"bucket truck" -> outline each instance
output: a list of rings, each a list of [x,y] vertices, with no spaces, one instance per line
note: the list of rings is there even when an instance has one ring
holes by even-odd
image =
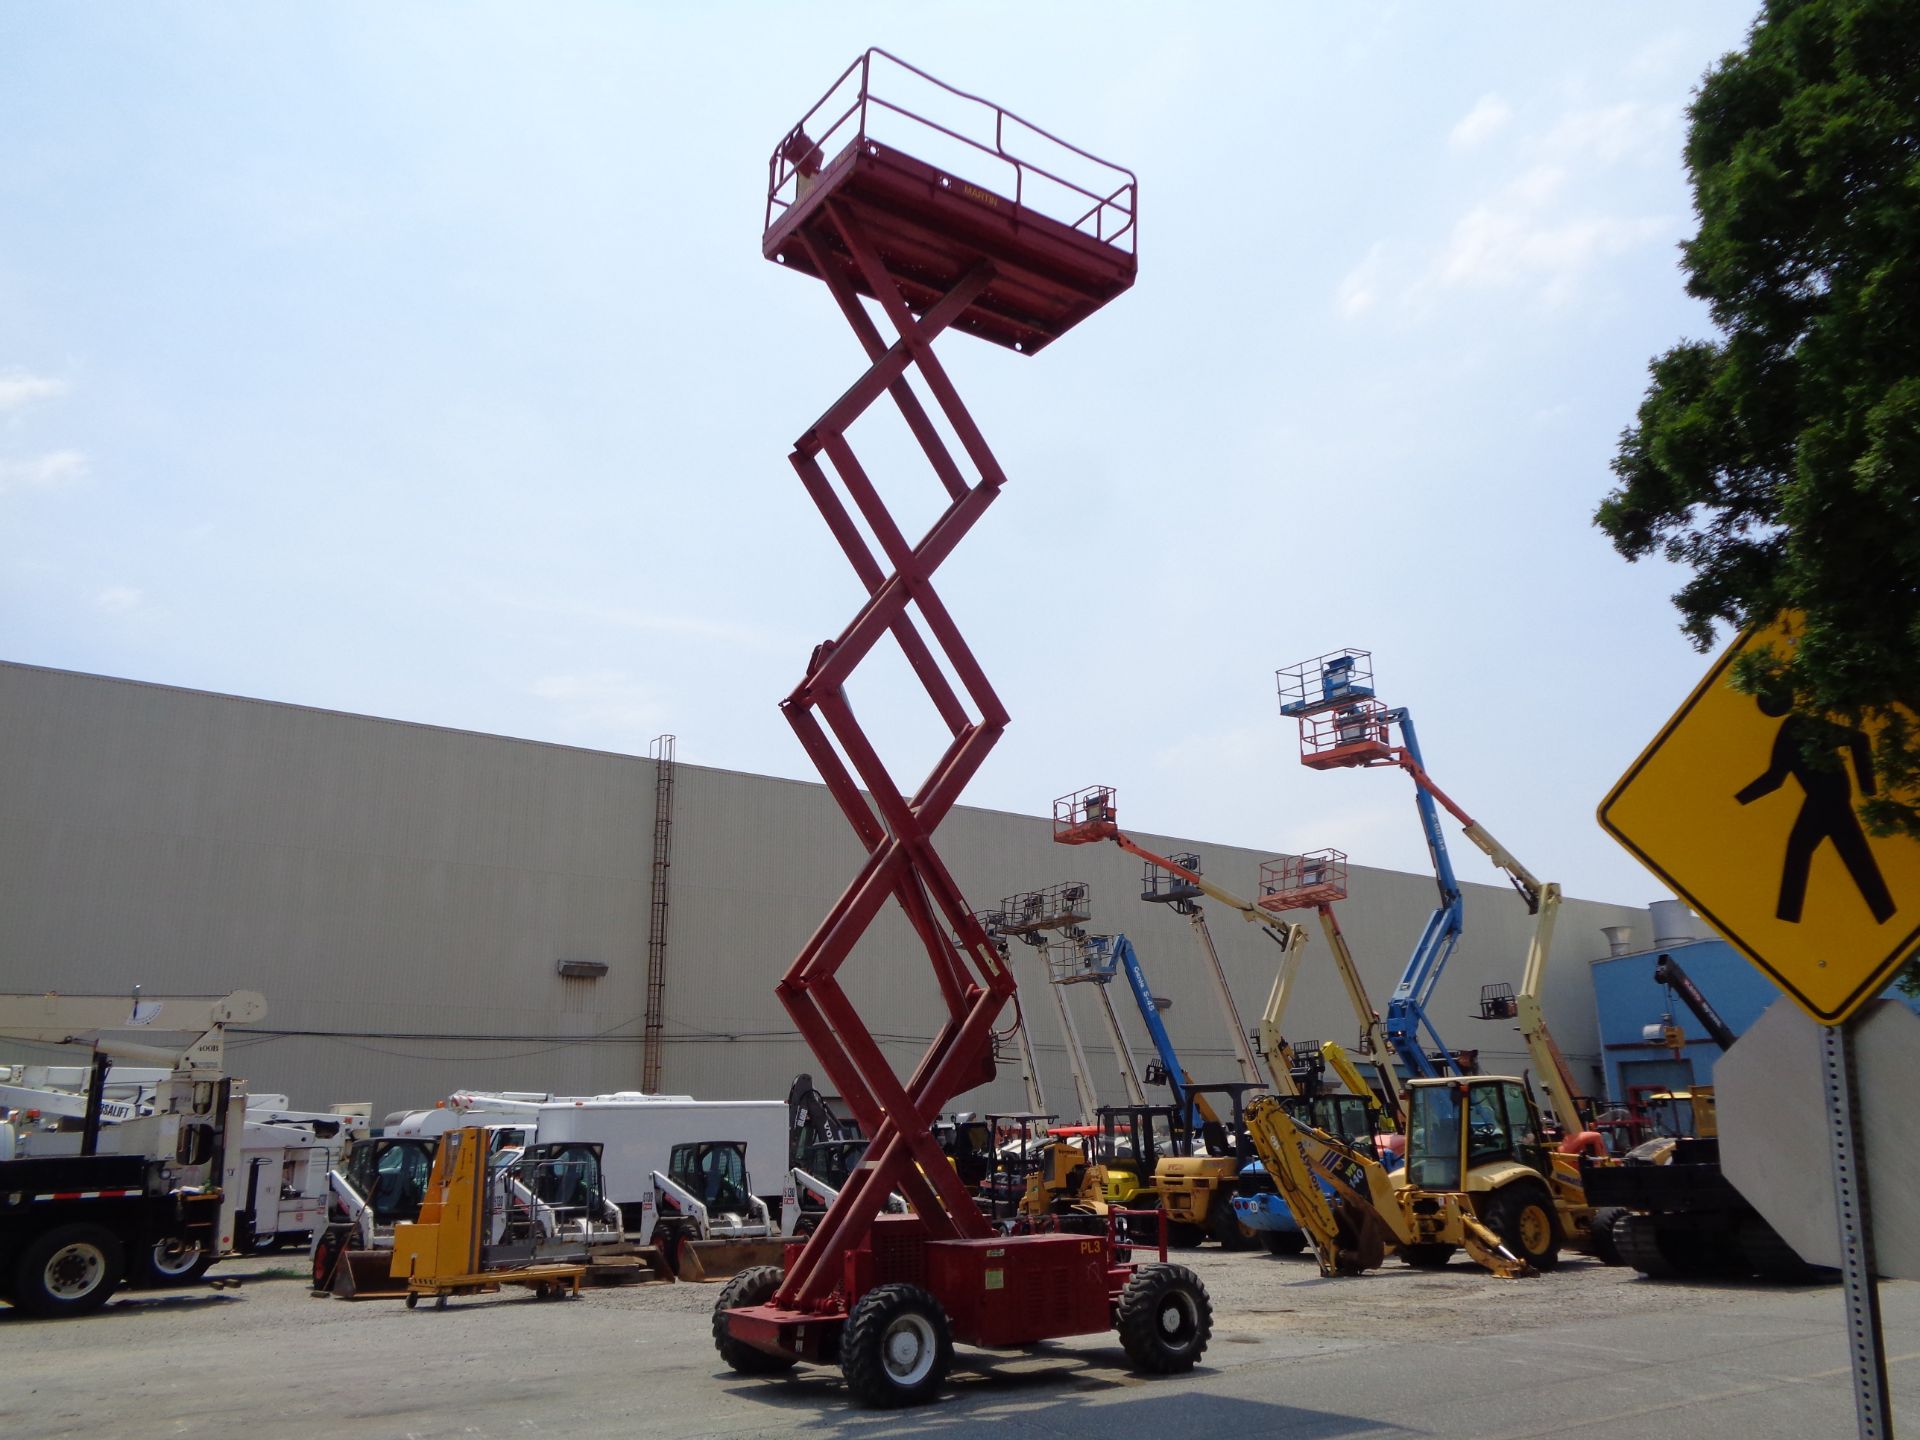
[[[41,1317],[77,1316],[99,1310],[130,1273],[145,1276],[187,1263],[185,1256],[223,1257],[234,1249],[240,1195],[245,1089],[223,1072],[225,1030],[264,1017],[265,1001],[253,991],[219,997],[143,997],[137,989],[131,996],[0,995],[0,1037],[57,1045],[87,1047],[93,1054],[76,1154],[21,1156],[11,1126],[0,1126],[0,1294],[17,1308]],[[111,1058],[166,1067],[168,1077],[156,1087],[151,1113],[104,1124],[101,1112]],[[183,1048],[156,1043],[169,1033],[190,1036]]]

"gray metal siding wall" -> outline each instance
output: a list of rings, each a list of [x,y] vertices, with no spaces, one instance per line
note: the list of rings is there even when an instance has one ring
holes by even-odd
[[[12,665],[0,668],[0,989],[80,991],[261,989],[270,1003],[266,1029],[351,1032],[347,1036],[241,1036],[235,1066],[259,1090],[289,1091],[300,1104],[371,1099],[377,1112],[430,1102],[461,1085],[595,1092],[638,1086],[654,771],[648,760]],[[822,1074],[772,993],[776,981],[860,865],[860,850],[828,794],[815,784],[681,765],[676,796],[663,1088],[714,1098],[782,1096],[796,1070]],[[941,829],[940,847],[974,905],[1071,877],[1093,885],[1095,931],[1126,930],[1140,951],[1190,1070],[1226,1079],[1230,1055],[1187,921],[1138,900],[1140,863],[1113,846],[1056,847],[1045,819],[963,808]],[[1468,885],[1468,932],[1432,1006],[1450,1045],[1479,1048],[1488,1069],[1523,1066],[1512,1027],[1471,1021],[1482,982],[1518,979],[1532,920],[1505,884]],[[842,975],[903,1073],[918,1058],[941,1010],[919,943],[890,904]],[[1437,896],[1430,877],[1356,867],[1341,919],[1377,1006],[1382,1009]],[[1561,916],[1546,1010],[1583,1081],[1599,1050],[1585,962],[1600,949],[1600,925],[1646,922],[1642,911],[1569,900]],[[1291,1038],[1352,1040],[1356,1026],[1310,914],[1311,941],[1285,1030]],[[1208,917],[1248,1028],[1258,1021],[1278,950],[1255,929],[1213,905]],[[1064,1107],[1072,1094],[1037,951],[1014,955],[1051,1100]],[[1141,833],[1153,848],[1199,851],[1210,876],[1250,895],[1263,853]],[[1070,994],[1104,1096],[1118,1094],[1091,995]],[[1010,1066],[969,1104],[1019,1108],[1018,1072]],[[597,982],[559,979],[558,958],[603,959],[611,972]],[[1148,1059],[1143,1030],[1125,997],[1116,997],[1138,1054]],[[1461,843],[1455,863],[1468,876],[1486,864]]]
[[[251,987],[267,994],[271,1030],[351,1032],[336,1039],[239,1037],[237,1070],[258,1090],[289,1091],[303,1105],[371,1098],[377,1110],[477,1082],[594,1090],[638,1085],[638,1040],[563,1046],[518,1038],[487,1042],[420,1040],[418,1034],[538,1036],[639,1032],[643,1003],[646,867],[651,845],[652,765],[622,757],[10,665],[0,675],[0,985],[15,990],[202,992]],[[563,980],[554,970],[561,957],[606,960],[612,971],[601,981]]]

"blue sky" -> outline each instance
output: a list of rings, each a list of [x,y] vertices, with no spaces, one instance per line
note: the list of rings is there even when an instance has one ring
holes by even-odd
[[[1426,868],[1404,776],[1304,770],[1272,696],[1275,667],[1345,645],[1372,650],[1382,696],[1412,709],[1435,778],[1536,871],[1581,897],[1640,903],[1664,893],[1593,821],[1594,806],[1706,666],[1677,634],[1671,568],[1622,563],[1589,521],[1654,354],[1709,327],[1682,289],[1675,246],[1693,227],[1681,158],[1686,100],[1707,65],[1743,40],[1752,2],[1602,6],[598,5],[7,6],[0,16],[0,657],[638,754],[671,729],[687,762],[812,778],[775,706],[860,593],[784,459],[793,439],[862,368],[858,349],[824,289],[759,258],[767,153],[852,57],[876,43],[1139,174],[1142,260],[1135,289],[1035,359],[953,337],[944,358],[1012,480],[941,577],[941,591],[1015,716],[967,802],[1033,813],[1085,783],[1115,784],[1127,824],[1275,851],[1340,846],[1362,864]],[[916,781],[941,739],[919,694],[888,664],[862,671],[854,697],[903,777]],[[930,516],[932,479],[879,421],[853,438],[905,515]],[[1468,853],[1463,878],[1496,878]]]

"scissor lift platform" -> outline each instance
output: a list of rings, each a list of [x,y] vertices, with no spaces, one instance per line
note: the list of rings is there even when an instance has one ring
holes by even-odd
[[[968,299],[949,327],[1031,355],[1129,288],[1135,279],[1136,185],[1133,173],[1098,159],[983,100],[952,88],[876,48],[857,59],[771,156],[763,253],[770,260],[877,299],[842,226],[814,223],[837,208],[877,257],[912,312],[923,316],[985,266],[985,285]]]

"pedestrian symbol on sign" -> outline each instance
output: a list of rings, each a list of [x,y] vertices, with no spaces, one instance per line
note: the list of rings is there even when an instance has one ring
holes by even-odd
[[[1871,768],[1872,733],[1838,718],[1795,715],[1783,698],[1745,693],[1732,685],[1732,670],[1741,655],[1790,656],[1802,627],[1797,616],[1785,615],[1745,632],[1717,661],[1601,805],[1599,822],[1689,905],[1823,1024],[1837,1024],[1881,991],[1920,948],[1920,844],[1908,835],[1873,835],[1862,824],[1855,807],[1878,789]]]
[[[1875,794],[1868,738],[1861,731],[1828,721],[1789,714],[1790,705],[1780,697],[1762,696],[1756,700],[1762,713],[1772,718],[1785,717],[1776,732],[1768,769],[1733,797],[1744,806],[1776,792],[1789,777],[1799,782],[1805,798],[1787,839],[1776,915],[1781,921],[1800,923],[1815,850],[1824,842],[1830,842],[1877,923],[1883,923],[1897,912],[1854,808],[1853,787],[1846,764],[1821,763],[1809,756],[1824,751],[1843,751],[1863,796]]]

